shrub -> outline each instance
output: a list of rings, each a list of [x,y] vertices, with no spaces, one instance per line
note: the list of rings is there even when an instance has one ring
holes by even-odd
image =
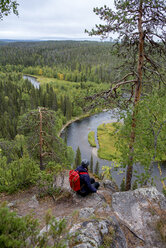
[[[99,247],[102,248],[113,247],[111,245],[113,242],[115,234],[115,232],[113,228],[114,227],[109,227],[109,231],[107,235],[106,233],[103,238],[103,244]]]
[[[38,222],[31,217],[33,216],[26,216],[21,218],[17,216],[15,212],[10,212],[8,208],[5,206],[1,206],[0,209],[0,224],[1,222],[0,229],[0,247],[3,248],[23,248],[28,247],[27,240],[30,237],[31,244],[36,243],[36,239],[38,232],[37,228],[38,226]]]
[[[123,191],[121,192],[125,191],[125,177],[123,177],[120,187],[120,191]]]
[[[138,188],[137,180],[135,180],[132,186],[132,190],[134,190]]]
[[[38,220],[35,220],[32,215],[28,215],[23,217],[18,217],[15,212],[10,212],[8,208],[4,204],[0,206],[0,248],[23,248],[36,247],[41,248],[46,247],[55,248],[63,248],[67,247],[67,243],[69,243],[72,237],[69,235],[65,219],[59,220],[59,221],[48,212],[45,217],[46,231],[41,235],[40,233]]]
[[[163,241],[166,243],[166,217],[165,212],[164,214],[160,216],[160,218],[157,223],[157,230],[158,230]]]
[[[164,187],[162,191],[165,196],[166,196],[166,187]]]
[[[54,198],[54,196],[59,196],[59,195],[61,192],[62,185],[57,186],[56,181],[57,181],[57,177],[60,176],[61,182],[63,185],[64,178],[63,167],[59,164],[54,163],[56,162],[49,162],[47,166],[46,167],[45,171],[40,171],[37,183],[38,189],[38,193],[39,197],[43,197],[48,195]]]
[[[5,157],[1,157],[0,162],[0,192],[5,191],[11,193],[19,189],[25,188],[35,183],[38,179],[40,170],[38,165],[32,160],[28,157],[24,157],[16,160],[8,164],[7,165],[7,160]]]

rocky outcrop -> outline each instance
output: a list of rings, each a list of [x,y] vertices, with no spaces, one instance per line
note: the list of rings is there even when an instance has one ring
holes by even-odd
[[[112,207],[116,215],[120,219],[121,223],[125,224],[139,239],[143,241],[143,247],[151,247],[155,248],[159,247],[162,248],[166,247],[166,245],[162,242],[158,232],[156,226],[157,221],[161,218],[162,213],[166,212],[166,199],[163,194],[157,191],[157,189],[153,187],[149,188],[141,188],[134,191],[122,192],[118,192],[112,195]]]
[[[108,180],[103,181],[100,188],[97,193],[90,194],[86,197],[82,197],[71,190],[68,181],[68,177],[65,177],[56,182],[68,194],[66,194],[58,200],[54,201],[55,209],[54,214],[58,221],[58,219],[66,218],[70,234],[74,236],[74,243],[69,247],[78,248],[99,248],[100,246],[104,248],[126,248],[166,248],[166,242],[164,243],[164,238],[166,241],[166,225],[163,220],[166,219],[166,197],[154,187],[142,188],[133,191],[123,192],[115,192],[117,189],[115,184]],[[24,202],[28,209],[35,211],[40,208],[43,207],[34,194],[30,198],[26,199],[15,200],[7,205],[12,209],[21,208]],[[162,236],[157,224],[162,221],[163,237]],[[40,235],[44,235],[44,233],[48,231],[49,227],[44,227],[41,231]]]
[[[70,231],[70,234],[73,234],[78,233],[76,242],[75,246],[73,243],[73,248],[95,248],[99,247],[103,244],[107,247],[113,247],[126,248],[127,246],[126,239],[115,217],[110,217],[109,220],[93,220],[87,221],[74,225]],[[85,210],[81,210],[80,213],[83,211]]]
[[[162,248],[166,247],[166,243],[162,241],[160,234],[157,229],[157,222],[162,218],[162,214],[166,214],[166,197],[154,187],[146,188],[141,188],[134,191],[112,193],[114,190],[111,182],[107,181],[104,184],[106,189],[99,191],[99,194],[93,194],[88,196],[85,200],[83,204],[86,208],[81,209],[79,213],[79,223],[75,224],[70,231],[72,233],[78,232],[79,234],[77,238],[78,244],[72,247],[79,248],[83,248],[100,247],[103,243],[105,247],[118,247],[157,248]],[[127,230],[135,239],[132,244],[129,244],[128,235],[124,234],[124,230]],[[106,194],[111,196],[112,200],[109,204],[106,198]],[[90,219],[92,220],[81,221],[81,219]],[[76,194],[75,198],[77,198],[76,202],[79,201]]]

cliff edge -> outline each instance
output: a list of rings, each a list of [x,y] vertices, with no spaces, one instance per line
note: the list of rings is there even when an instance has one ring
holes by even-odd
[[[63,192],[58,198],[46,197],[43,199],[38,199],[35,188],[9,196],[2,193],[0,202],[7,201],[11,210],[15,210],[20,217],[30,212],[34,212],[34,216],[40,220],[41,230],[41,236],[46,230],[43,219],[45,214],[48,209],[51,209],[53,215],[58,219],[65,218],[67,221],[70,235],[74,236],[77,232],[76,238],[72,246],[74,248],[104,248],[106,247],[125,248],[129,247],[134,248],[166,248],[166,197],[154,187],[144,188],[140,188],[133,191],[123,192],[116,192],[116,187],[111,181],[107,180],[101,182],[101,186],[97,193],[91,194],[86,197],[81,197],[71,190],[68,181],[67,174],[63,179],[62,182],[60,178],[57,184],[61,185]]]

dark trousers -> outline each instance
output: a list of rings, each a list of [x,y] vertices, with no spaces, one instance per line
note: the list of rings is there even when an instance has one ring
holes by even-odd
[[[100,185],[97,181],[96,183],[94,178],[90,178],[91,185],[95,188],[98,189]]]
[[[96,183],[94,178],[90,178],[91,185],[95,188],[98,189],[100,185],[97,181]],[[90,193],[92,193],[87,189],[85,192],[77,191],[78,194],[84,197],[85,196],[86,196]]]

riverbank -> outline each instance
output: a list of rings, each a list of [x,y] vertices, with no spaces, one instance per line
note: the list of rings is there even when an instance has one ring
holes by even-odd
[[[94,115],[97,114],[96,112],[94,113],[87,113],[80,116],[76,117],[75,118],[70,120],[64,125],[63,125],[61,129],[58,133],[58,137],[60,137],[66,127],[67,127],[74,122],[78,121],[83,119]],[[103,112],[102,110],[101,112]],[[98,113],[100,113],[99,111]]]

